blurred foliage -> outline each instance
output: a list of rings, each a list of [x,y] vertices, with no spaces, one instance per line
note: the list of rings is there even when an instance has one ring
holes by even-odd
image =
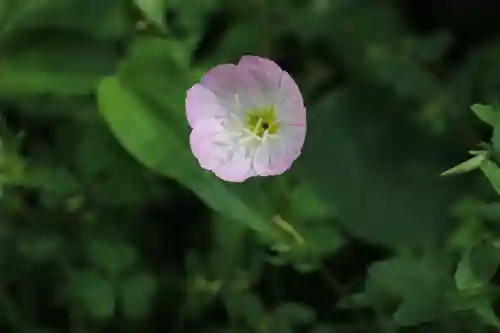
[[[500,329],[499,309],[500,213],[500,29],[494,26],[496,11],[481,1],[470,3],[443,2],[438,11],[432,1],[360,0],[105,0],[0,0],[0,270],[0,331],[16,333],[152,332],[249,333],[410,332],[489,332]],[[216,64],[236,61],[246,53],[272,58],[296,79],[304,95],[308,113],[308,135],[303,153],[290,171],[280,177],[252,179],[242,184],[225,183],[200,168],[190,152],[184,106],[186,91]]]

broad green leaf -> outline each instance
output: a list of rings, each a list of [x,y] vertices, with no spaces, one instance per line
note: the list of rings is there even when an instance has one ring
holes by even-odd
[[[485,175],[487,177],[495,191],[500,195],[500,169],[497,165],[497,164],[489,160],[485,160],[482,164],[480,168]]]
[[[368,240],[390,246],[431,244],[442,236],[452,226],[443,222],[448,213],[446,208],[453,196],[453,181],[439,181],[440,163],[436,162],[443,153],[439,151],[422,147],[417,130],[412,128],[401,109],[406,105],[398,102],[387,91],[370,86],[340,91],[311,106],[309,112],[308,126],[315,129],[309,132],[302,155],[296,163],[304,178],[310,182],[324,201],[335,207],[339,221],[350,233]]]
[[[0,78],[0,96],[11,97],[18,95],[40,94],[75,95],[92,93],[101,78],[112,71],[116,65],[117,55],[109,45],[93,42],[86,39],[59,35],[50,37],[26,40],[25,44],[11,45],[0,50],[0,70],[2,74]]]
[[[122,310],[127,317],[131,319],[137,319],[144,318],[150,311],[153,306],[154,297],[158,287],[157,282],[154,276],[146,273],[137,273],[127,277],[120,282],[119,290]]]
[[[261,187],[262,180],[251,180],[242,184],[230,184],[217,179],[213,174],[202,169],[197,163],[189,148],[187,122],[184,109],[185,94],[190,85],[194,83],[193,74],[187,66],[187,61],[172,43],[158,39],[145,39],[137,43],[130,55],[121,66],[119,78],[110,77],[103,80],[98,90],[99,110],[114,134],[127,151],[144,165],[162,174],[177,180],[190,189],[211,208],[260,232],[263,238],[278,238],[282,233],[272,222],[272,218],[276,213],[266,193]]]
[[[483,153],[475,156],[466,161],[459,164],[454,167],[449,169],[442,173],[441,172],[441,176],[448,176],[460,174],[465,173],[471,171],[480,167],[482,163],[487,157],[487,153],[485,152]]]
[[[136,250],[128,244],[116,241],[110,241],[102,239],[96,239],[89,242],[86,248],[86,252],[87,258],[94,266],[110,276],[111,277],[115,277],[124,272],[128,268],[136,262],[137,256]]]
[[[134,2],[138,8],[142,11],[145,16],[147,20],[157,25],[162,28],[165,28],[166,23],[165,20],[167,4],[166,0],[134,0]]]
[[[495,127],[497,118],[498,118],[495,111],[491,105],[475,104],[471,106],[472,110],[478,118],[487,124],[493,127]]]
[[[115,313],[115,292],[113,284],[108,280],[101,276],[98,272],[90,270],[85,270],[74,273],[71,279],[69,292],[73,299],[94,319],[103,320],[110,318]]]

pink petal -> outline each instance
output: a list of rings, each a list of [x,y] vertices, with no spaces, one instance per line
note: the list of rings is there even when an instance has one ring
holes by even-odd
[[[267,94],[271,104],[276,104],[278,108],[278,114],[281,122],[292,124],[298,124],[305,125],[306,121],[306,112],[302,96],[299,88],[295,82],[287,72],[283,70],[274,62],[270,60],[256,56],[243,56],[237,66],[245,71],[249,71],[259,86],[261,90]]]
[[[259,84],[255,79],[250,72],[232,64],[226,64],[224,65],[219,65],[210,70],[202,79],[201,84],[214,93],[225,108],[241,117],[244,117],[244,112],[250,109],[267,105],[266,94],[261,88]]]
[[[252,168],[252,157],[247,154],[244,147],[238,146],[232,153],[231,157],[227,161],[213,170],[215,175],[223,180],[230,182],[242,182],[251,177],[255,175]]]
[[[291,157],[289,149],[283,144],[284,142],[280,140],[264,140],[256,152],[253,163],[253,167],[257,175],[262,176],[278,175],[283,173],[291,167],[293,160]]]
[[[254,175],[252,168],[252,156],[245,153],[245,146],[239,145],[237,140],[229,136],[221,122],[214,119],[207,119],[196,123],[191,133],[190,138],[191,148],[201,167],[211,171],[223,180],[231,182],[241,182]]]
[[[228,117],[228,110],[224,109],[215,95],[211,91],[199,84],[196,84],[188,90],[186,100],[186,111],[189,124],[192,128],[195,127],[196,122],[209,118],[223,118]]]
[[[201,167],[207,170],[211,170],[221,164],[225,154],[221,149],[214,144],[219,136],[223,133],[224,129],[220,123],[214,119],[207,119],[196,123],[196,127],[193,128],[190,135],[190,143],[192,152],[197,159]]]

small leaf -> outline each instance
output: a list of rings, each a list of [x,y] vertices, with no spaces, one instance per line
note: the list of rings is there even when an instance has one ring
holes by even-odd
[[[316,315],[314,311],[309,307],[305,305],[298,303],[284,303],[279,306],[274,312],[272,316],[269,332],[281,332],[285,333],[293,331],[294,325],[304,325],[309,324],[315,321]]]
[[[164,29],[166,25],[165,21],[166,9],[166,4],[167,6],[166,0],[134,0],[137,7],[142,11],[145,16],[150,22],[155,24]]]
[[[250,327],[255,328],[258,332],[266,314],[265,308],[259,297],[248,291],[236,292],[223,293],[223,302],[232,320],[241,321],[245,322]]]
[[[76,273],[72,276],[70,286],[70,293],[75,301],[94,319],[103,320],[110,318],[114,314],[115,308],[115,291],[111,282],[99,275],[98,272],[90,270],[85,270]]]
[[[367,306],[369,302],[365,293],[357,293],[348,296],[342,299],[337,303],[337,307],[343,309],[356,309]]]
[[[292,212],[294,219],[300,219],[306,221],[330,218],[335,215],[331,205],[324,202],[315,190],[315,188],[308,183],[302,182],[293,190],[291,197],[293,211]]]
[[[480,168],[488,179],[496,192],[500,195],[500,169],[494,162],[487,160],[482,163],[482,164]]]
[[[470,259],[467,253],[460,261],[457,267],[454,277],[456,285],[459,290],[468,290],[475,289],[481,286],[481,284],[475,277],[471,270],[470,265]]]
[[[472,248],[469,254],[469,262],[471,271],[476,278],[482,283],[484,284],[488,283],[495,274],[500,263],[500,258],[498,250],[492,244],[488,243],[486,244],[481,244]]]
[[[471,106],[472,111],[476,114],[476,116],[484,122],[494,127],[497,119],[496,113],[492,106],[490,105],[475,104]]]
[[[452,168],[442,173],[441,172],[441,176],[447,176],[460,174],[468,172],[480,167],[483,162],[486,158],[487,157],[487,153],[485,151],[484,153],[474,156],[468,160],[459,164]]]
[[[153,300],[158,287],[154,276],[146,273],[139,273],[128,277],[123,280],[120,285],[121,306],[126,316],[131,319],[140,319],[145,317],[150,311],[153,305]]]
[[[445,296],[434,288],[425,288],[414,292],[411,296],[405,298],[403,302],[393,316],[395,323],[401,326],[410,326],[434,320],[440,317],[448,311]]]
[[[86,248],[87,259],[97,268],[113,277],[117,276],[132,265],[137,259],[137,254],[134,248],[124,243],[96,239],[91,241]]]

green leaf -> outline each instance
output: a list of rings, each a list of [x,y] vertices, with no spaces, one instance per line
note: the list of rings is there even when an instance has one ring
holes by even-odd
[[[448,312],[448,304],[445,295],[436,288],[430,287],[419,289],[412,294],[407,296],[394,314],[393,317],[395,323],[400,326],[411,326],[426,322],[430,322],[443,316]]]
[[[10,97],[17,95],[42,94],[47,93],[61,95],[71,95],[88,94],[94,91],[100,79],[114,69],[117,58],[115,51],[108,45],[97,43],[87,39],[61,35],[27,40],[22,44],[9,46],[0,51],[0,70],[2,74],[0,78],[0,95]]]
[[[407,112],[401,112],[407,105],[394,100],[393,95],[385,90],[370,86],[340,91],[310,107],[308,125],[315,130],[309,132],[302,155],[296,163],[304,178],[312,184],[322,199],[335,207],[339,222],[353,235],[391,247],[433,244],[444,233],[451,229],[451,225],[441,223],[447,214],[447,203],[452,200],[453,181],[439,182],[437,177],[440,172],[440,151],[423,147],[416,130],[406,118]],[[387,131],[389,127],[395,130]]]
[[[127,277],[120,282],[120,287],[121,306],[125,315],[131,319],[140,319],[148,315],[153,305],[153,301],[158,288],[157,281],[153,275],[146,273],[138,273]]]
[[[487,324],[497,328],[498,329],[500,329],[500,320],[493,309],[493,308],[491,304],[488,300],[484,300],[481,302],[477,303],[474,309],[478,316]]]
[[[472,111],[474,112],[479,119],[493,127],[495,127],[497,118],[498,118],[496,113],[493,107],[490,105],[475,104],[471,106]]]
[[[270,221],[275,214],[275,210],[266,193],[261,186],[262,181],[251,180],[242,184],[230,184],[217,179],[213,174],[202,169],[197,163],[189,148],[187,122],[184,111],[185,94],[190,85],[194,83],[193,72],[188,69],[186,60],[171,42],[156,39],[145,39],[138,43],[120,68],[120,78],[110,77],[103,80],[98,90],[98,100],[100,111],[114,134],[127,151],[144,165],[162,174],[177,180],[190,189],[211,208],[260,232],[263,238],[272,239],[281,237],[282,232]]]
[[[222,295],[224,304],[232,320],[241,321],[257,331],[261,329],[262,322],[266,316],[266,310],[260,298],[251,292],[246,291],[236,292],[231,291]]]
[[[269,332],[276,332],[285,333],[292,332],[295,325],[305,325],[313,323],[316,319],[316,315],[314,311],[309,307],[305,305],[298,303],[282,303],[278,308],[274,310],[271,321]]]
[[[70,281],[70,293],[74,300],[94,319],[103,320],[109,319],[114,313],[115,309],[115,292],[114,287],[111,282],[100,275],[96,271],[88,270],[84,270],[74,273]]]
[[[463,257],[459,263],[455,275],[455,281],[459,290],[471,290],[483,286],[489,282],[496,272],[500,263],[500,258],[499,251],[490,242],[472,247]]]
[[[483,162],[487,157],[487,153],[485,152],[477,155],[464,162],[461,163],[452,168],[445,171],[445,172],[441,173],[441,176],[448,176],[460,174],[465,173],[471,171],[480,167]]]
[[[480,168],[485,175],[496,192],[500,195],[500,168],[493,162],[489,160],[485,160],[482,164]]]
[[[90,241],[86,248],[86,252],[87,258],[94,266],[110,276],[111,277],[115,277],[122,273],[136,262],[137,258],[136,250],[128,244],[116,241],[112,241],[97,239]]]
[[[167,4],[166,0],[134,0],[136,5],[143,13],[148,21],[152,22],[160,27],[165,28],[166,26],[165,18],[166,12]]]
[[[302,182],[293,190],[291,197],[292,215],[294,219],[299,219],[305,221],[318,220],[331,218],[336,214],[331,204],[325,203],[315,190],[314,187],[309,184]]]

